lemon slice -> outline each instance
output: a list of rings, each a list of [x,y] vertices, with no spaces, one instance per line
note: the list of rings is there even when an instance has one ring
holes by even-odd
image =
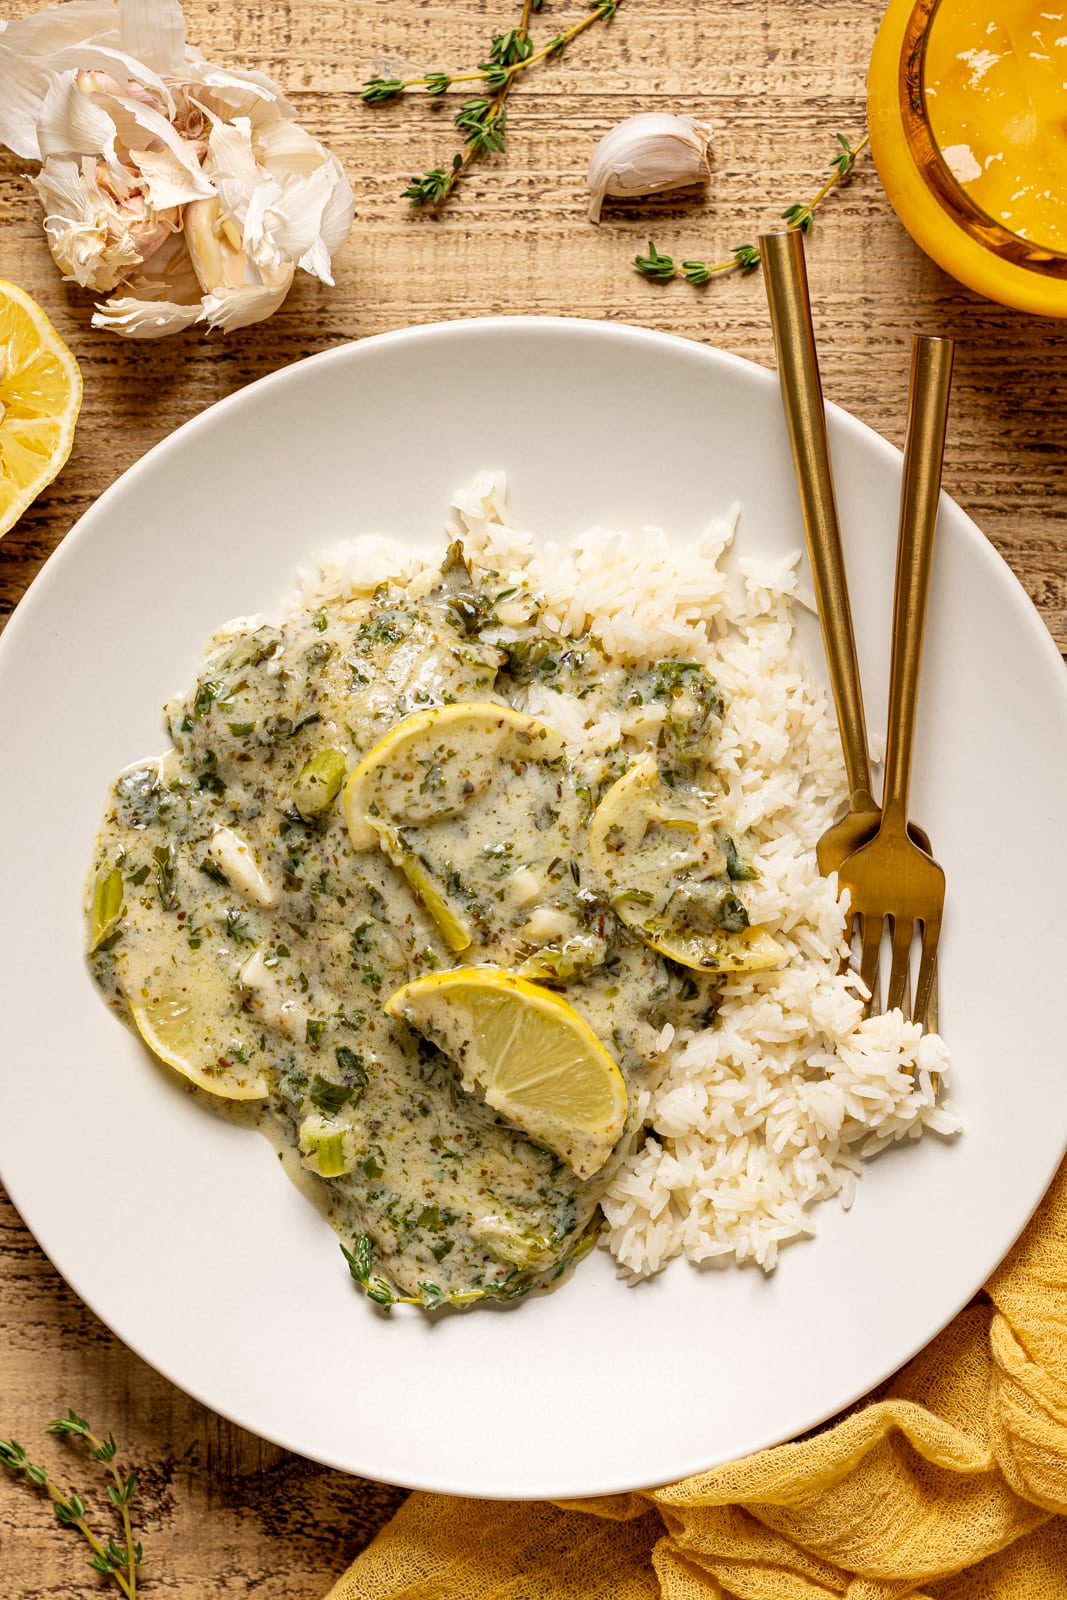
[[[590,825],[589,850],[593,865],[615,891],[663,887],[664,876],[686,869],[725,870],[725,860],[714,836],[715,811],[709,798],[699,791],[669,790],[662,784],[656,757],[646,756],[613,783],[598,806]]]
[[[625,1128],[628,1101],[621,1070],[582,1017],[561,997],[498,967],[461,968],[418,978],[393,993],[384,1009],[430,1039],[459,1065],[465,1088],[482,1087],[487,1105],[566,1161],[579,1178],[589,1179],[603,1167]]]
[[[36,497],[60,471],[70,452],[82,394],[82,379],[78,364],[39,305],[23,289],[0,279],[0,536],[11,528]]]
[[[749,927],[732,934],[715,934],[709,931],[693,932],[653,919],[637,930],[652,948],[683,966],[703,972],[755,971],[769,967],[782,960],[785,952],[782,947],[764,928]]]
[[[417,825],[460,814],[470,799],[489,785],[501,760],[552,761],[563,754],[563,740],[544,724],[505,705],[492,702],[470,703],[465,702],[418,711],[399,722],[365,755],[349,777],[344,792],[345,818],[353,844],[358,850],[373,847],[383,825]]]
[[[143,1002],[130,1001],[131,1014],[138,1031],[145,1043],[160,1060],[199,1087],[223,1099],[244,1100],[265,1098],[269,1091],[269,1080],[264,1072],[252,1069],[229,1056],[212,1052],[209,1030],[205,1027],[203,1010],[196,1002],[195,994],[164,994]]]
[[[452,951],[458,953],[472,945],[473,933],[462,898],[434,881],[430,859],[411,846],[407,831],[454,821],[502,780],[510,786],[521,763],[554,761],[563,756],[563,744],[558,734],[539,721],[496,702],[461,703],[428,708],[404,718],[366,754],[347,780],[343,802],[349,835],[356,850],[368,849],[378,843],[405,877],[418,904],[423,907]]]
[[[664,786],[655,757],[643,758],[609,788],[592,818],[588,844],[590,859],[609,891],[616,914],[651,947],[688,968],[703,971],[755,970],[776,964],[785,952],[764,929],[747,926],[746,910],[732,889],[727,855],[719,843],[714,799],[699,790]]]

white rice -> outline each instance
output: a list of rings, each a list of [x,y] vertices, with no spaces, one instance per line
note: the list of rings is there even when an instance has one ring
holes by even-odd
[[[824,693],[809,679],[792,637],[799,553],[784,561],[737,560],[732,578],[722,560],[732,541],[733,525],[716,521],[696,544],[678,551],[658,529],[634,535],[599,528],[564,546],[542,544],[508,525],[504,481],[487,473],[456,497],[449,538],[462,537],[468,556],[538,594],[541,625],[566,638],[591,630],[610,656],[639,665],[671,653],[704,663],[726,694],[726,714],[715,761],[731,815],[759,841],[749,909],[752,923],[767,923],[787,953],[781,968],[726,978],[716,1023],[698,1032],[663,1029],[659,1070],[640,1098],[647,1138],[622,1165],[604,1198],[605,1242],[627,1276],[647,1276],[680,1255],[695,1263],[753,1261],[770,1271],[784,1242],[813,1234],[815,1204],[834,1195],[848,1208],[864,1162],[897,1140],[958,1133],[960,1122],[944,1102],[950,1067],[944,1043],[893,1012],[865,1018],[857,979],[841,969],[847,929],[835,882],[819,876],[814,845],[846,798],[840,743]],[[440,546],[420,552],[378,536],[331,553],[304,580],[300,603],[371,590],[388,577],[418,586],[440,558]],[[620,738],[618,714],[598,705],[595,693],[580,700],[531,685],[524,705],[586,752],[609,750]]]

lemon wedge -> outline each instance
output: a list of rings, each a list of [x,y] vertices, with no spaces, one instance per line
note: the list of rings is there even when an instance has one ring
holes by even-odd
[[[458,1064],[465,1088],[481,1087],[489,1107],[556,1154],[583,1180],[602,1169],[625,1128],[628,1104],[626,1086],[618,1066],[582,1017],[562,998],[499,967],[465,967],[418,978],[396,991],[385,1004],[386,1013],[421,1032]]]
[[[263,1099],[269,1093],[269,1080],[264,1072],[251,1069],[229,1056],[213,1051],[209,1028],[205,1026],[204,1010],[197,1002],[195,992],[178,994],[164,994],[145,1001],[130,1001],[131,1013],[139,1034],[149,1048],[160,1060],[199,1087],[221,1098],[235,1100]]]
[[[682,965],[702,972],[755,970],[776,964],[785,952],[764,929],[749,926],[745,908],[732,889],[728,858],[719,841],[717,809],[712,797],[696,789],[667,787],[662,781],[657,761],[648,755],[618,779],[605,794],[591,820],[588,844],[590,859],[608,889],[618,918],[654,949]]]
[[[402,719],[363,758],[348,778],[344,794],[345,817],[352,843],[358,850],[373,847],[382,825],[417,825],[460,814],[470,799],[487,788],[501,759],[550,761],[564,754],[561,737],[539,721],[496,702],[461,703],[427,708]]]
[[[69,456],[82,395],[82,379],[78,364],[39,305],[23,289],[0,279],[0,536],[11,528],[39,493],[55,478]]]

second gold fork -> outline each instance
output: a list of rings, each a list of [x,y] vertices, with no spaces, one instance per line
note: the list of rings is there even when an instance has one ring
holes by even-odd
[[[887,1007],[903,1007],[910,988],[912,943],[918,932],[920,956],[912,1018],[927,1028],[944,903],[944,870],[908,836],[907,811],[920,668],[936,525],[954,346],[950,339],[919,336],[914,340],[895,585],[885,783],[881,822],[874,838],[847,857],[839,869],[839,885],[849,893],[851,913],[859,925],[862,939],[860,978],[872,989],[877,974],[883,930],[887,925],[893,941]]]

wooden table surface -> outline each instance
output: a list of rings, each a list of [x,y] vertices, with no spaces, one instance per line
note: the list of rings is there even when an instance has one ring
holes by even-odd
[[[440,216],[413,214],[399,194],[411,175],[450,159],[456,140],[441,105],[411,98],[373,110],[360,103],[359,86],[372,72],[409,74],[484,60],[489,37],[518,21],[515,0],[227,0],[187,0],[188,36],[212,61],[266,71],[284,84],[304,124],[338,154],[356,190],[356,223],[335,258],[336,288],[301,279],[273,319],[228,337],[187,334],[140,345],[90,330],[91,296],[63,283],[47,251],[24,162],[0,153],[0,275],[21,284],[46,308],[84,369],[85,399],[69,465],[0,545],[0,605],[5,618],[73,523],[120,473],[183,421],[266,373],[336,344],[411,324],[498,313],[603,316],[682,334],[772,366],[772,346],[760,277],[728,274],[704,288],[646,283],[630,265],[651,234],[662,251],[717,260],[817,189],[841,133],[863,133],[865,68],[882,7],[878,0],[625,0],[609,27],[598,23],[560,60],[532,72],[513,89],[507,154],[476,167]],[[0,1438],[18,1437],[63,1478],[68,1461],[43,1426],[70,1407],[117,1435],[144,1488],[141,1527],[153,1560],[148,1594],[189,1597],[210,1593],[278,1600],[320,1596],[402,1496],[398,1490],[342,1476],[262,1443],[195,1405],[123,1347],[61,1280],[0,1190]],[[912,332],[948,332],[960,341],[944,483],[1011,565],[1063,651],[1067,646],[1067,326],[985,304],[949,279],[912,245],[884,198],[869,158],[861,158],[851,182],[821,209],[807,252],[826,395],[901,444]],[[585,169],[593,143],[615,120],[647,108],[681,110],[712,122],[716,134],[713,181],[704,198],[610,209],[598,230],[585,220]],[[3,1474],[0,1478],[0,1590],[13,1600],[97,1593],[79,1541],[56,1524],[41,1496]],[[583,0],[546,0],[534,33],[551,34],[583,14]],[[19,15],[19,0],[0,0],[0,18]]]

